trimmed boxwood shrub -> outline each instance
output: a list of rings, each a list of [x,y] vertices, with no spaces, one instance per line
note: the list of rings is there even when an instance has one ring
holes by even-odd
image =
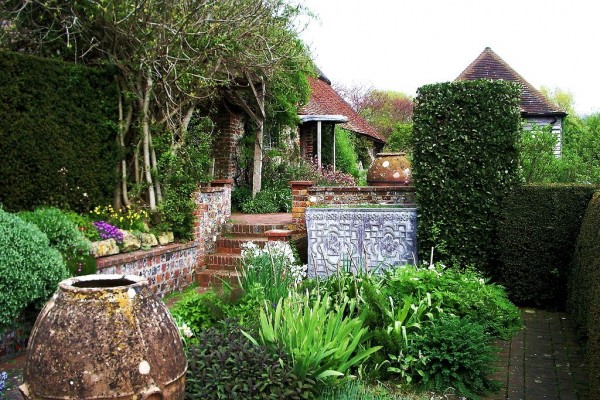
[[[47,236],[34,225],[26,222],[17,216],[0,209],[0,331],[10,327],[13,322],[17,320],[28,307],[39,309],[52,293],[56,290],[58,282],[68,277],[64,262],[58,250],[51,248]]]
[[[516,84],[503,81],[477,80],[426,85],[419,88],[414,111],[413,146],[413,170],[419,214],[418,238],[420,259],[429,260],[430,247],[437,247],[435,260],[454,265],[469,265],[488,271],[494,257],[494,244],[496,240],[496,221],[502,199],[518,181],[519,142],[521,118],[519,108],[520,89]]]
[[[119,155],[116,141],[117,123],[117,89],[111,68],[93,68],[9,52],[0,52],[0,121],[4,121],[0,126],[0,180],[2,187],[0,194],[0,203],[9,211],[32,209],[40,205],[50,205],[82,212],[87,211],[91,206],[110,202],[117,181],[116,168]]]
[[[507,289],[512,300],[518,304],[542,307],[554,307],[563,308],[566,300],[567,283],[572,255],[575,249],[575,244],[585,210],[595,189],[592,185],[553,185],[527,185],[516,189],[504,198],[502,205],[502,212],[498,222],[499,278]]]
[[[568,308],[587,343],[586,350],[586,362],[589,373],[589,398],[594,399],[600,398],[600,192],[596,192],[591,200],[585,213],[577,239],[573,262],[572,272],[569,282]]]

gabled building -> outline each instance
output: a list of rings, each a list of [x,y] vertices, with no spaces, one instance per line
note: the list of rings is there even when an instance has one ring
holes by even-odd
[[[558,140],[554,152],[557,157],[560,157],[562,150],[562,139],[563,121],[567,114],[556,105],[550,101],[538,90],[529,83],[490,48],[486,47],[482,53],[459,75],[456,80],[472,80],[481,79],[504,80],[516,82],[521,86],[521,97],[520,102],[521,114],[525,122],[525,129],[529,128],[533,125],[546,126],[550,126],[553,133],[557,136]]]
[[[319,71],[319,78],[308,77],[311,93],[309,103],[299,109],[300,125],[299,129],[300,135],[300,155],[307,159],[317,159],[317,163],[321,166],[321,150],[324,136],[334,141],[334,129],[336,124],[340,124],[342,128],[364,137],[371,141],[373,154],[381,151],[386,142],[382,135],[375,130],[371,125],[352,109],[348,103],[332,88],[330,80]]]

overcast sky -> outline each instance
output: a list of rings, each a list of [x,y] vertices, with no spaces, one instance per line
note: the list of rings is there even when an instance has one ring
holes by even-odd
[[[302,34],[304,41],[310,46],[315,62],[334,83],[371,85],[378,89],[399,91],[414,96],[417,88],[425,84],[453,80],[488,46],[536,88],[543,86],[570,91],[574,95],[576,111],[581,115],[600,111],[600,0],[572,0],[568,1],[544,0],[303,0],[304,4],[319,17],[313,20]]]

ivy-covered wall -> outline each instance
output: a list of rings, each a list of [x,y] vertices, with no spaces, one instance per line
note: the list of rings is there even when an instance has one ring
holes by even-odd
[[[549,308],[564,308],[566,299],[567,286],[572,256],[575,250],[575,244],[586,208],[596,187],[589,185],[527,185],[516,189],[504,198],[498,225],[499,277],[507,289],[512,300],[519,304]]]
[[[427,85],[419,88],[414,111],[413,152],[413,171],[419,215],[418,226],[419,256],[421,260],[429,260],[431,248],[435,247],[434,259],[451,265],[470,266],[489,272],[493,263],[495,251],[494,245],[497,239],[496,221],[500,213],[502,200],[518,182],[518,146],[520,134],[519,88],[516,84],[502,81],[476,80]]]
[[[117,118],[117,89],[111,68],[92,68],[46,59],[0,51],[0,181],[2,185],[0,192],[0,203],[6,210],[13,211],[33,208],[39,205],[52,205],[84,212],[94,205],[111,202],[116,181],[116,164],[119,156],[116,144]]]

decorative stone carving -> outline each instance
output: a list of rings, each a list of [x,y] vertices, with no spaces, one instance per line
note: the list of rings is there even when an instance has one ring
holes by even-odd
[[[316,275],[327,276],[339,269],[349,269],[355,272],[359,269],[367,268],[371,272],[385,269],[391,266],[416,263],[416,230],[417,208],[383,207],[381,208],[307,208],[306,213],[306,221],[308,245],[308,275],[312,277]]]

